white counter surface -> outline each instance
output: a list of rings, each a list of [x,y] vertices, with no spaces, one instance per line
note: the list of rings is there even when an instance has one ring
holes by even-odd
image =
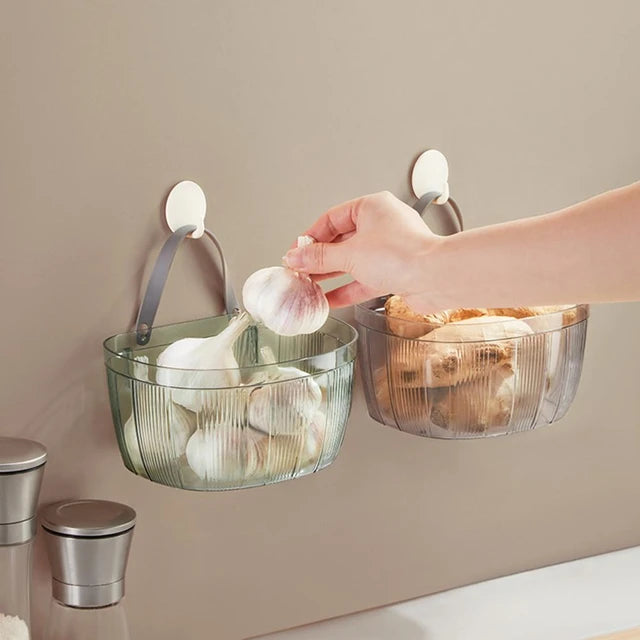
[[[582,640],[603,634],[640,626],[640,546],[628,549],[500,578],[388,606],[261,637],[265,640],[555,640]]]

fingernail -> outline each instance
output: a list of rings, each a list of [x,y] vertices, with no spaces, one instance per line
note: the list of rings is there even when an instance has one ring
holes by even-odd
[[[303,266],[302,261],[302,256],[298,250],[295,249],[288,252],[282,257],[283,262],[287,267],[292,268],[298,268]]]

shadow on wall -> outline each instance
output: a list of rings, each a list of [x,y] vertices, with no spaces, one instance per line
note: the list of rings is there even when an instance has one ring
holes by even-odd
[[[377,640],[429,640],[433,637],[416,622],[391,610],[374,610],[361,614],[357,614],[344,618],[324,622],[314,627],[300,628],[287,632],[264,636],[264,640],[286,640],[294,637],[298,640],[325,640],[329,638],[333,640],[352,640],[356,639]]]

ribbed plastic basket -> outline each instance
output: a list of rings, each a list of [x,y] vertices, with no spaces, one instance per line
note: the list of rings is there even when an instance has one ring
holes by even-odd
[[[369,414],[377,421],[405,432],[421,436],[452,439],[502,435],[531,429],[556,422],[565,415],[575,396],[581,375],[589,310],[586,305],[568,306],[559,311],[519,319],[515,322],[498,317],[486,317],[478,322],[486,322],[486,333],[500,335],[499,339],[477,340],[477,326],[457,325],[454,340],[442,341],[433,329],[412,321],[386,316],[384,309],[385,298],[378,298],[356,307],[356,318],[359,325],[360,362]]]
[[[218,490],[253,487],[300,477],[327,467],[336,457],[341,446],[350,409],[357,334],[353,327],[331,317],[321,330],[313,334],[293,337],[281,337],[260,326],[251,326],[237,342],[234,349],[243,386],[221,386],[176,387],[159,384],[158,379],[170,379],[156,363],[158,355],[166,346],[183,337],[210,337],[225,329],[233,315],[216,317],[154,328],[151,338],[145,345],[138,344],[136,331],[117,335],[105,340],[104,353],[111,408],[118,442],[124,463],[130,471],[162,484],[183,489]],[[266,367],[260,361],[260,348],[270,347],[283,371],[295,368],[303,373],[266,383],[252,383]],[[258,390],[263,394],[263,406],[273,413],[264,419],[275,426],[271,433],[255,430],[251,424],[248,410],[250,395]],[[320,402],[314,404],[314,417],[301,423],[298,410],[310,385],[319,392]],[[186,456],[187,443],[194,437],[199,441],[201,463],[205,470],[192,468]],[[193,370],[200,380],[206,380],[202,370]]]

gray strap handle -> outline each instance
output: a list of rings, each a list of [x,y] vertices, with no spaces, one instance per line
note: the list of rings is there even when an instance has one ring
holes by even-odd
[[[148,343],[151,337],[152,327],[171,266],[178,248],[184,238],[197,229],[195,225],[185,225],[172,233],[163,246],[154,265],[136,321],[136,340],[138,345],[144,345]],[[220,244],[215,235],[205,228],[205,233],[212,241],[220,254],[222,278],[224,285],[224,301],[226,314],[232,314],[239,308],[238,301],[228,276],[228,267]]]
[[[422,216],[423,216],[425,209],[443,194],[437,192],[427,192],[411,206]],[[450,196],[444,206],[448,206],[448,211],[451,217],[457,221],[458,231],[459,232],[463,231],[463,217],[457,204]]]

